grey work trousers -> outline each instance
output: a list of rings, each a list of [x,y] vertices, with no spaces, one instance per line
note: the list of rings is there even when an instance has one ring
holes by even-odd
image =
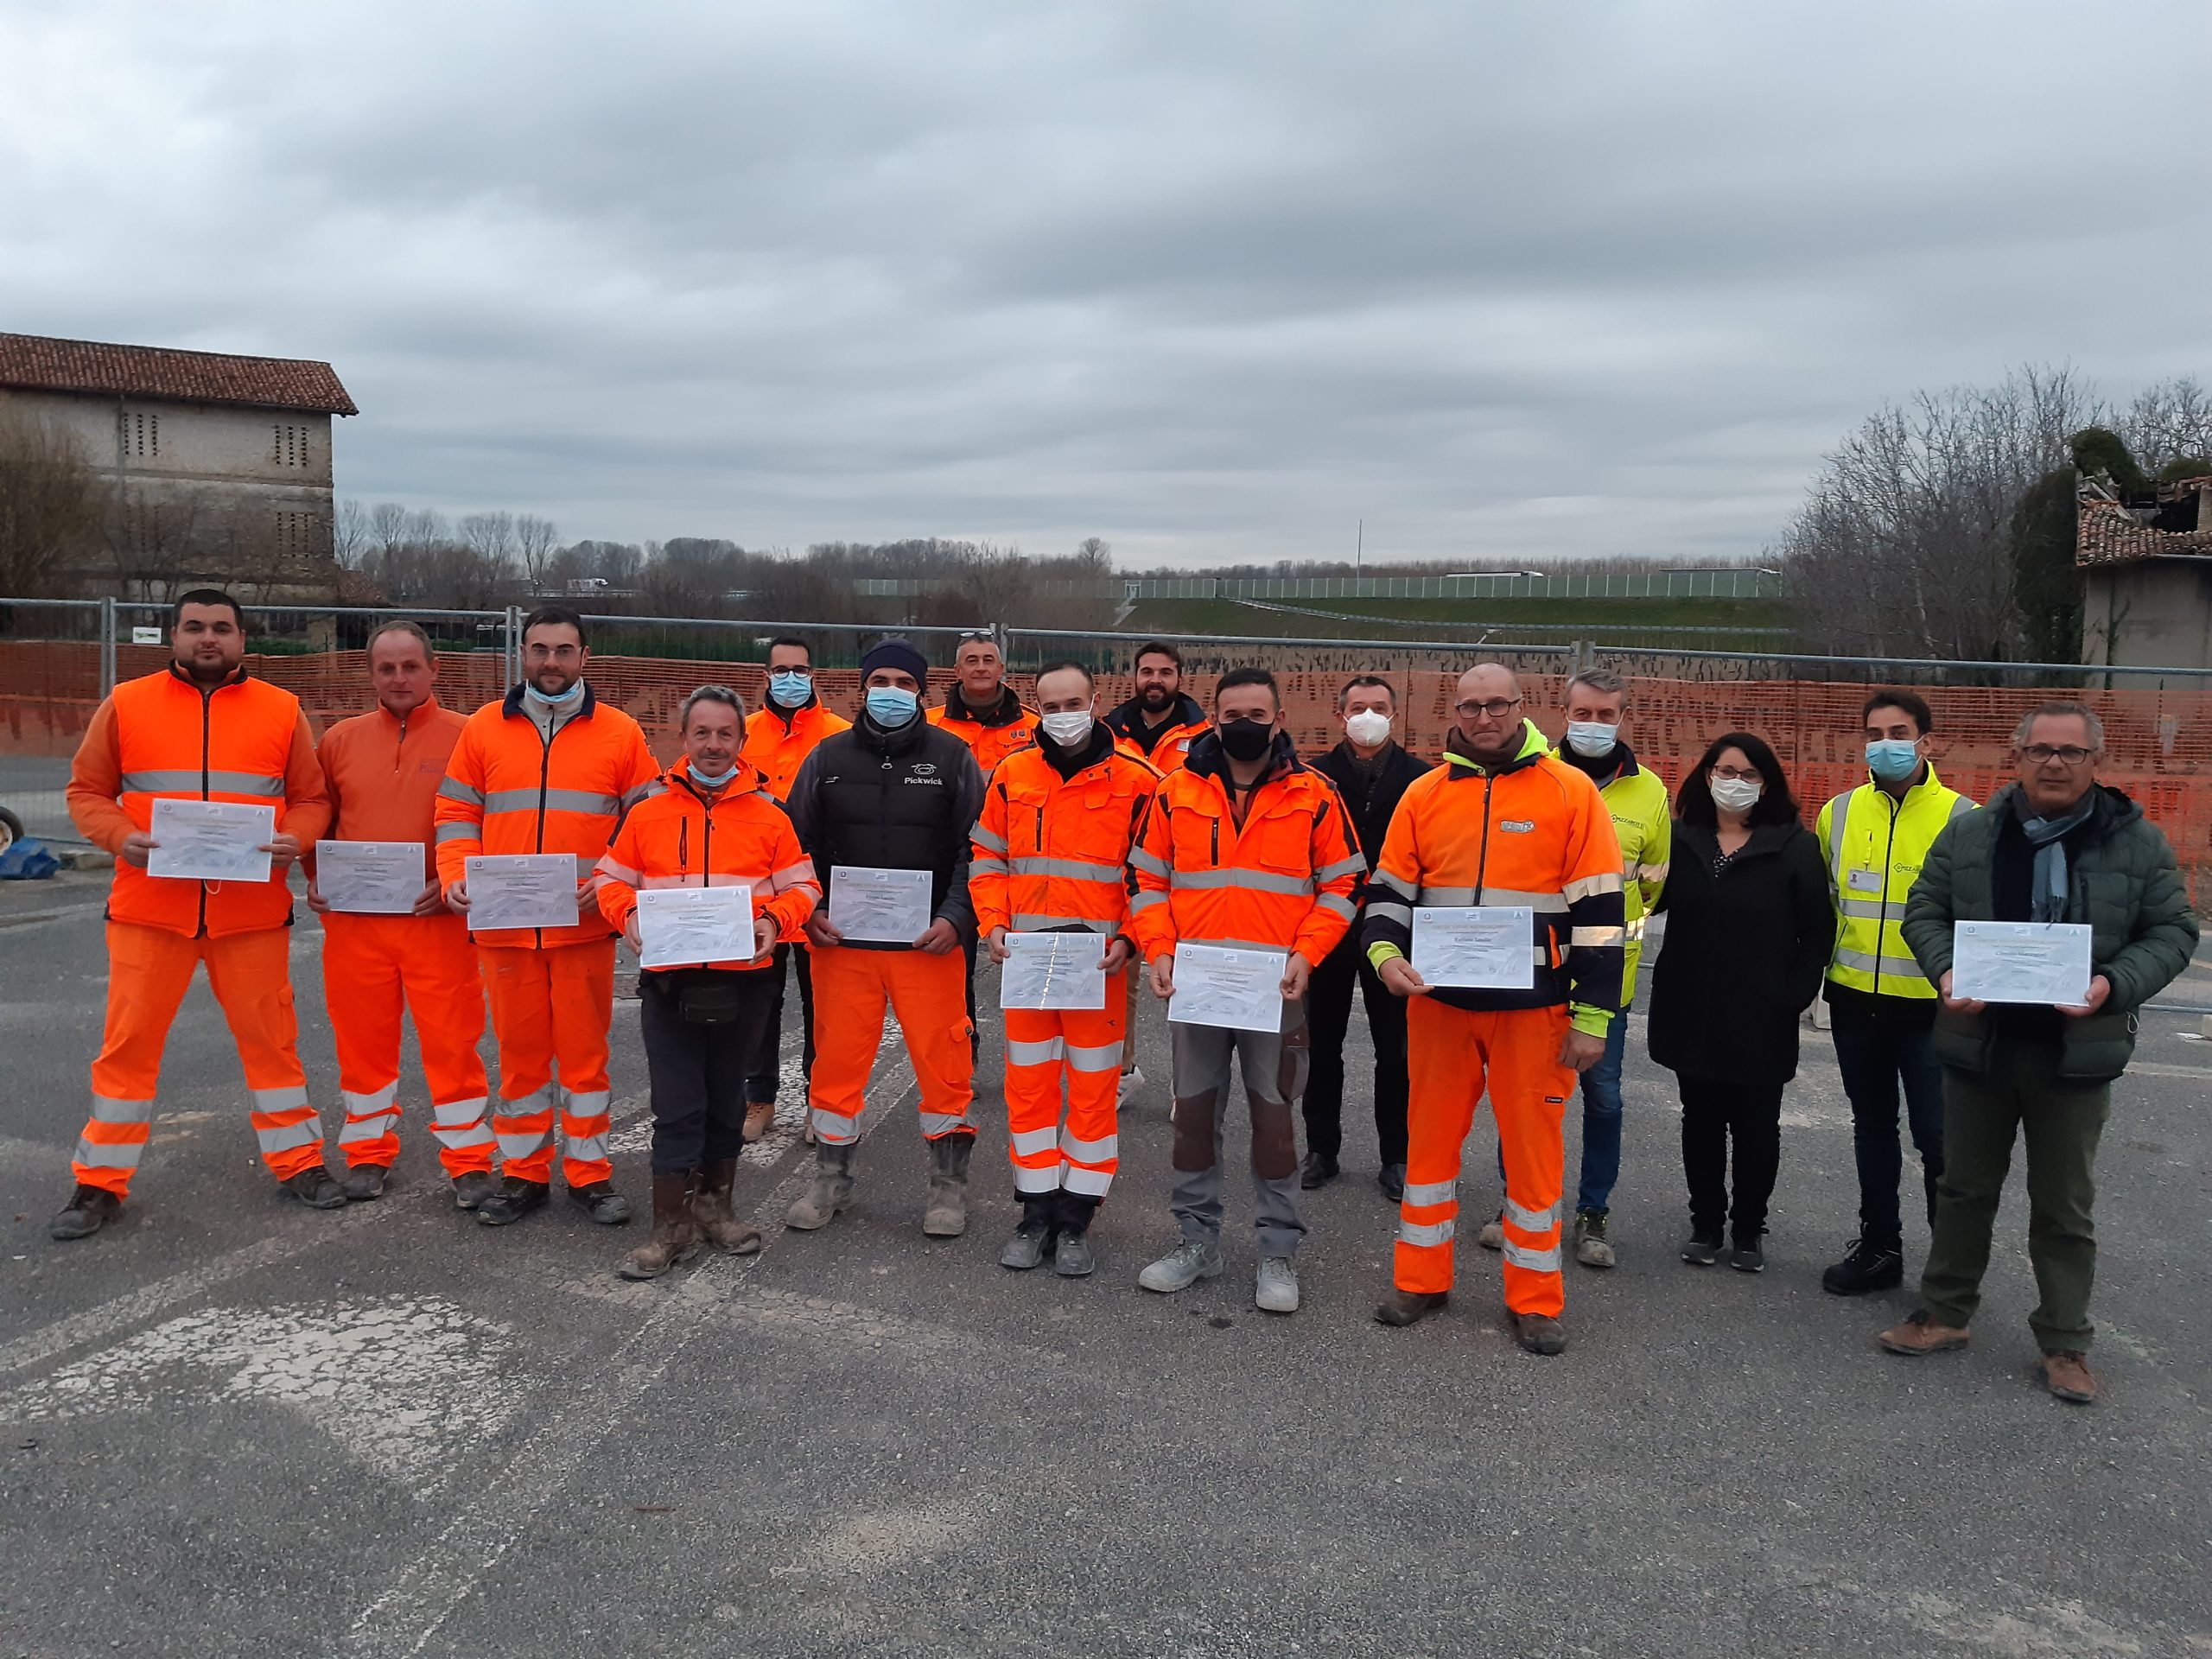
[[[1218,1238],[1224,1217],[1223,1147],[1233,1056],[1241,1072],[1252,1121],[1251,1161],[1255,1236],[1260,1255],[1293,1257],[1306,1231],[1297,1207],[1298,1164],[1294,1117],[1303,1092],[1310,1053],[1303,1001],[1285,1001],[1281,1029],[1273,1033],[1171,1022],[1173,1100],[1173,1166],[1178,1174],[1170,1205],[1184,1238],[1200,1242]]]

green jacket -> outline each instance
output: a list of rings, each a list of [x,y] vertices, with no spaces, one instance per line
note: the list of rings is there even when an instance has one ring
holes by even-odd
[[[2179,976],[2190,961],[2199,934],[2170,843],[2131,798],[2110,786],[2096,785],[2101,796],[2088,836],[2069,863],[2067,922],[2091,925],[2093,972],[2109,980],[2110,998],[2097,1014],[2065,1020],[2059,1077],[2082,1082],[2107,1081],[2121,1075],[2133,1052],[2138,1008]],[[1997,838],[2018,785],[2008,785],[1984,807],[1951,820],[1936,836],[1905,906],[1904,937],[1929,982],[1938,983],[1952,965],[1954,924],[1961,920],[1994,920],[1993,871]],[[1936,1056],[1943,1065],[1974,1073],[1986,1070],[1993,1033],[1989,1015],[1940,1009],[1933,1039]]]

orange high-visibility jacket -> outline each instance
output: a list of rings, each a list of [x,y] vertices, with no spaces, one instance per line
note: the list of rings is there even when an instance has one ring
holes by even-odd
[[[1018,931],[1084,929],[1110,936],[1123,929],[1130,899],[1129,856],[1140,836],[1160,773],[1108,741],[1096,759],[1065,779],[1039,746],[1009,755],[993,775],[973,835],[969,889],[981,936],[1001,926]]]
[[[1179,696],[1166,728],[1160,733],[1148,751],[1132,736],[1141,722],[1141,709],[1134,698],[1120,705],[1103,720],[1116,734],[1127,752],[1146,760],[1164,774],[1180,769],[1185,764],[1192,742],[1212,728],[1199,705],[1186,695]]]
[[[947,690],[943,705],[926,710],[926,719],[968,744],[987,779],[1008,755],[1032,746],[1039,721],[1039,715],[1022,707],[1011,686],[1002,686],[1000,700],[992,709],[978,712],[969,709],[957,686]]]
[[[307,719],[295,695],[239,670],[206,692],[188,674],[173,665],[118,686],[95,713],[74,758],[67,798],[73,821],[94,845],[118,853],[128,834],[150,830],[153,803],[162,798],[276,805],[276,830],[309,846],[328,827],[330,803]],[[212,883],[154,877],[118,859],[108,910],[111,919],[213,938],[284,925],[292,917],[288,872],[274,871],[266,881]]]
[[[769,701],[748,718],[741,758],[761,776],[762,786],[779,801],[786,799],[800,764],[825,737],[849,728],[851,722],[825,708],[817,698],[794,711],[785,711]]]
[[[1477,1010],[1510,1010],[1568,1005],[1577,1028],[1601,1037],[1621,1008],[1625,933],[1623,868],[1611,811],[1587,775],[1550,755],[1547,741],[1532,722],[1524,722],[1523,746],[1505,765],[1488,767],[1459,753],[1457,734],[1447,739],[1446,761],[1409,785],[1394,816],[1366,893],[1361,944],[1377,969],[1392,955],[1411,956],[1414,906],[1526,907],[1533,911],[1533,983],[1529,989],[1438,988],[1431,994],[1441,1004]]]
[[[418,840],[423,843],[425,882],[435,878],[435,808],[453,752],[467,723],[464,715],[440,705],[433,696],[400,720],[381,708],[339,721],[325,731],[317,751],[328,785],[333,813],[328,836],[335,840],[395,842]]]
[[[760,774],[741,758],[734,776],[713,798],[690,778],[689,761],[679,761],[626,817],[611,848],[599,862],[599,906],[607,922],[619,931],[636,910],[638,890],[750,884],[753,912],[774,918],[781,942],[795,942],[822,894],[811,862],[801,848],[787,812],[765,789]],[[768,966],[772,957],[699,964],[714,969],[743,970]]]
[[[446,889],[466,879],[466,858],[477,855],[568,854],[577,859],[579,880],[589,878],[611,842],[623,814],[652,788],[660,771],[636,721],[623,711],[601,703],[587,683],[576,711],[555,728],[550,741],[524,703],[524,685],[470,716],[455,747],[436,804],[436,852],[439,880]],[[480,945],[554,947],[605,939],[611,930],[596,906],[586,904],[573,928],[489,930],[473,936]]]
[[[1129,856],[1139,883],[1128,927],[1147,961],[1173,953],[1178,943],[1296,950],[1316,968],[1343,937],[1356,913],[1359,878],[1365,867],[1342,798],[1325,778],[1299,762],[1287,734],[1278,733],[1268,773],[1251,792],[1242,827],[1234,820],[1228,792],[1228,763],[1217,735],[1210,733],[1194,743],[1185,766],[1166,774],[1158,788],[1138,846]]]

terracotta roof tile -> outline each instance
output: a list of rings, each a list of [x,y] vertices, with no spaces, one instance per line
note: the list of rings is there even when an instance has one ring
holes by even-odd
[[[359,411],[328,363],[56,339],[0,333],[0,386],[49,391],[235,404],[348,416]]]

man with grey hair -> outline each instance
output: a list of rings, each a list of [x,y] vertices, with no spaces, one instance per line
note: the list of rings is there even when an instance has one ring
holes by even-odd
[[[2094,1165],[2111,1090],[2132,1055],[2136,1011],[2186,968],[2199,935],[2170,844],[2128,797],[2094,778],[2105,739],[2100,718],[2083,703],[2054,700],[2030,710],[2013,734],[2018,776],[1983,808],[1952,819],[1936,837],[1906,905],[1903,934],[1923,970],[1941,993],[1933,1046],[1944,1071],[1944,1166],[1918,1310],[1877,1338],[1892,1353],[1917,1357],[1966,1344],[1991,1250],[1994,1221],[2015,1139],[2025,1140],[2030,1252],[2041,1299],[2030,1318],[2049,1391],[2063,1400],[2087,1403],[2098,1391],[2085,1359],[2093,1331],[2088,1310],[2094,1269]],[[2093,976],[2080,1005],[1987,1004],[1953,995],[1955,927],[1975,920],[2088,925]]]

